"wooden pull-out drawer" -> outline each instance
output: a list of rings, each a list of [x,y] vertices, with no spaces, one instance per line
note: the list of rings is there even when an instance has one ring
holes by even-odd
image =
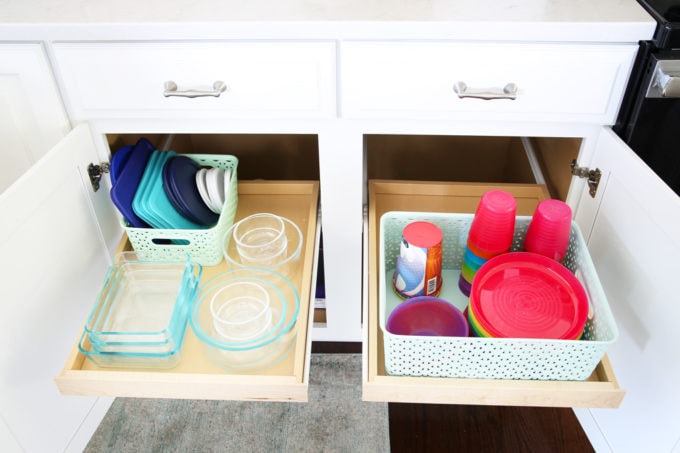
[[[74,346],[60,375],[54,378],[62,394],[134,397],[292,401],[307,401],[312,321],[310,301],[313,296],[312,285],[314,279],[318,239],[317,216],[318,194],[318,182],[240,182],[237,220],[255,212],[273,212],[291,220],[299,226],[303,235],[302,253],[298,269],[290,274],[292,283],[298,288],[300,299],[300,310],[296,325],[297,335],[292,351],[279,363],[259,373],[243,374],[229,374],[216,367],[208,360],[198,339],[188,325],[181,351],[181,360],[177,367],[167,370],[140,371],[135,369],[101,368],[94,365]],[[228,269],[224,260],[220,265],[204,268],[202,282]]]
[[[572,121],[612,124],[615,117],[637,46],[540,44],[408,42],[361,42],[343,43],[341,55],[341,108],[343,116],[354,118],[394,118],[511,120]]]
[[[578,407],[618,407],[626,392],[619,387],[606,354],[587,381],[472,379],[400,376],[388,375],[386,371],[383,337],[379,324],[378,278],[379,274],[379,229],[381,215],[390,211],[439,212],[473,213],[482,194],[492,188],[505,190],[513,194],[517,200],[517,215],[532,215],[536,205],[542,200],[549,197],[546,189],[543,185],[524,184],[435,183],[376,180],[369,182],[369,204],[367,246],[367,301],[364,305],[364,351],[367,355],[363,386],[363,399],[373,401],[410,402],[441,404],[465,404]]]
[[[299,118],[326,118],[335,115],[335,44],[326,42],[304,43],[273,43],[269,42],[227,43],[201,43],[173,42],[155,43],[137,42],[133,43],[59,43],[53,46],[58,74],[64,86],[66,99],[76,120],[90,120],[96,118]]]

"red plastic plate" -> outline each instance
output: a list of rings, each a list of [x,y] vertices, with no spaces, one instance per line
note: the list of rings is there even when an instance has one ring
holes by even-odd
[[[508,338],[578,339],[583,331],[588,315],[588,301],[586,293],[582,285],[568,269],[558,262],[541,255],[527,252],[513,252],[497,256],[483,265],[475,275],[470,296],[470,303],[475,316],[481,327],[493,337]]]

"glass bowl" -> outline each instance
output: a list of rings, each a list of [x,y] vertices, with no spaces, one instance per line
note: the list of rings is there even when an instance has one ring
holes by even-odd
[[[190,322],[192,329],[199,340],[206,355],[213,364],[226,371],[235,372],[250,372],[265,369],[279,362],[291,349],[297,334],[296,324],[300,308],[299,293],[290,280],[278,273],[267,269],[255,268],[241,268],[227,271],[214,277],[203,285],[191,313]],[[271,326],[255,337],[244,340],[231,340],[223,336],[214,327],[214,320],[210,308],[210,302],[221,289],[236,282],[254,282],[267,289],[272,316]]]
[[[284,234],[286,245],[278,254],[271,256],[266,260],[258,261],[243,259],[238,250],[237,244],[232,237],[232,232],[236,226],[235,224],[225,235],[223,239],[223,253],[226,261],[231,269],[248,268],[256,267],[275,271],[285,276],[290,277],[294,274],[298,265],[303,243],[303,237],[300,228],[292,221],[284,217],[279,217],[284,225]]]

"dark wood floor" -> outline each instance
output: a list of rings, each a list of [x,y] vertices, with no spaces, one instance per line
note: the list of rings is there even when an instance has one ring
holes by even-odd
[[[389,403],[391,451],[395,453],[404,452],[427,452],[448,451],[455,452],[514,452],[544,452],[559,453],[590,452],[594,451],[571,409],[555,408],[534,408],[450,405],[433,405]]]
[[[532,453],[586,453],[594,451],[572,410],[567,408],[544,408],[481,406],[389,403],[389,420],[391,449],[392,453],[409,452],[448,452],[501,453],[506,452],[519,453],[523,452]],[[361,343],[322,343],[314,342],[312,352],[336,352],[361,353]]]

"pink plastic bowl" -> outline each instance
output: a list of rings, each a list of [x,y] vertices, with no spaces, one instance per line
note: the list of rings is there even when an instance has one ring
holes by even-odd
[[[433,336],[467,337],[469,332],[466,318],[459,309],[447,301],[439,298],[428,296],[419,296],[408,299],[397,306],[388,317],[386,328],[388,332],[398,335]]]

